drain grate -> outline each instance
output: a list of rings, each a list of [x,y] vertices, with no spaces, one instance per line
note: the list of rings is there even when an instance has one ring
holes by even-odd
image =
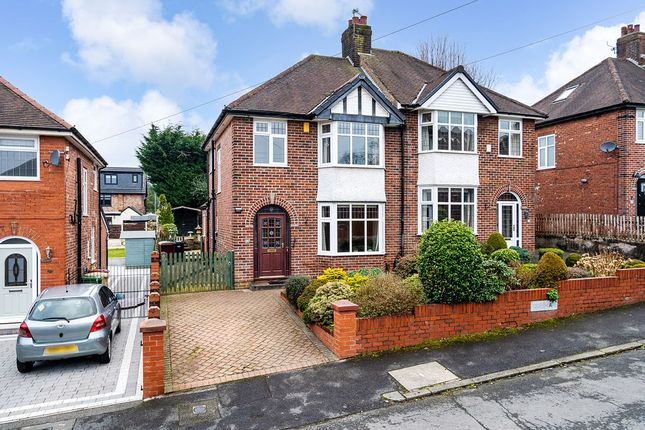
[[[181,427],[190,426],[203,423],[212,422],[221,418],[219,411],[217,399],[204,399],[195,403],[187,404],[182,404],[178,406],[179,424]]]

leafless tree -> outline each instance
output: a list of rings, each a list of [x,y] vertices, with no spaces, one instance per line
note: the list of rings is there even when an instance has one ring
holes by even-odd
[[[491,69],[484,69],[476,64],[468,64],[464,47],[456,42],[451,40],[445,36],[433,36],[428,40],[419,42],[416,49],[416,53],[418,58],[444,70],[449,70],[459,65],[463,65],[470,76],[479,84],[490,89],[497,82],[497,74]]]

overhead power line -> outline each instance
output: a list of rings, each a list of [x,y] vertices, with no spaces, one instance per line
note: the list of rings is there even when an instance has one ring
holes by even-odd
[[[182,114],[202,107],[232,96],[252,89],[268,81],[268,79],[259,83],[225,94],[177,112],[134,127],[105,137],[94,141],[91,143],[96,143],[111,139],[137,130],[151,125],[157,122],[163,121]],[[405,26],[373,39],[372,40],[373,42],[403,31],[437,18],[475,3],[480,0],[472,0],[470,1],[449,9],[443,11],[434,15],[409,25]],[[341,55],[338,53],[334,55]]]

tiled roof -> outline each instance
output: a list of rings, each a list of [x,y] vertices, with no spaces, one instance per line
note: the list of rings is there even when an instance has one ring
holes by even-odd
[[[228,109],[234,111],[264,112],[307,115],[326,98],[362,72],[361,68],[354,67],[346,58],[311,55],[228,105]],[[419,96],[432,91],[451,72],[442,70],[403,52],[378,49],[373,49],[372,54],[361,54],[361,66],[377,86],[394,105],[414,105]],[[545,116],[537,110],[486,88],[479,88],[491,99],[501,113],[535,116]]]
[[[549,122],[583,114],[627,103],[632,104],[645,104],[645,69],[628,60],[613,58],[608,58],[556,90],[537,103],[533,107],[547,113],[548,117],[544,122]],[[563,91],[574,86],[578,87],[565,99],[561,101],[555,101]]]

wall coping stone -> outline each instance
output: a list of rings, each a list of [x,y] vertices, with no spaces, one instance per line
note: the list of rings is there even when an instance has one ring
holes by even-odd
[[[331,304],[331,309],[338,312],[353,312],[358,310],[359,306],[356,304],[348,300],[342,299],[344,300],[339,300]]]
[[[140,325],[139,329],[141,333],[146,333],[161,332],[165,331],[166,327],[166,322],[159,319],[154,318],[152,319],[148,319],[143,321]]]

